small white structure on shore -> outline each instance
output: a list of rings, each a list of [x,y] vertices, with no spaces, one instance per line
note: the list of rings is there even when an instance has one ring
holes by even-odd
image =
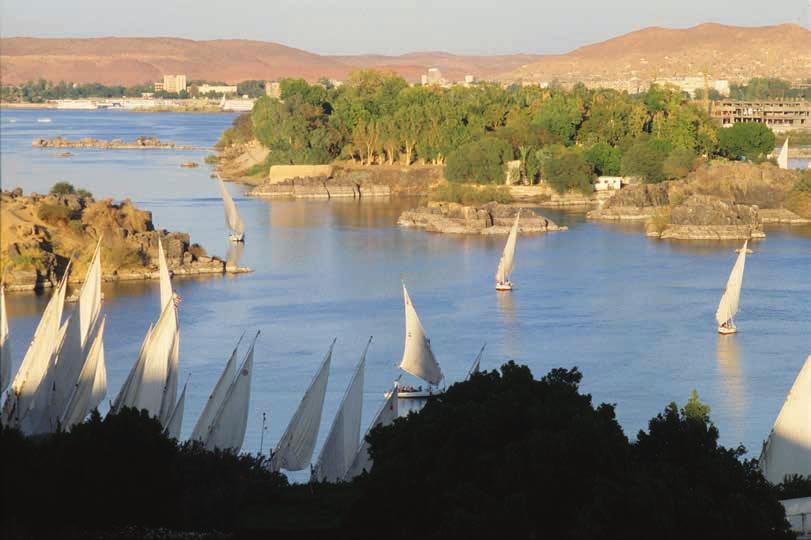
[[[620,190],[622,186],[625,183],[623,177],[615,176],[598,176],[594,183],[594,190],[597,191]]]

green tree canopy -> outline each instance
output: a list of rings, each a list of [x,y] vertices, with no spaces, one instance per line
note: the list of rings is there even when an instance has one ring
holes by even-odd
[[[575,538],[649,539],[652,533],[665,540],[691,538],[791,539],[780,502],[752,461],[740,462],[740,450],[717,445],[717,431],[704,416],[680,412],[674,404],[652,420],[647,431],[640,432],[635,443],[628,441],[617,422],[613,405],[594,405],[589,395],[580,392],[581,372],[556,368],[536,381],[528,368],[509,362],[496,371],[475,374],[468,381],[453,385],[445,394],[430,402],[418,413],[399,419],[391,426],[373,429],[369,437],[374,464],[370,473],[355,481],[358,496],[345,522],[348,535],[372,538],[391,531],[391,517],[409,508],[411,528],[427,538]]]
[[[619,149],[604,142],[598,142],[585,150],[584,157],[591,166],[596,174],[600,176],[616,176],[620,174],[621,170],[621,153]]]
[[[758,123],[738,123],[719,131],[719,145],[721,154],[733,159],[744,158],[753,161],[761,161],[775,149],[775,135],[766,125]]]
[[[504,183],[506,171],[505,164],[513,158],[513,151],[508,142],[495,137],[484,137],[478,140],[465,144],[448,156],[445,173],[448,180],[454,182]]]
[[[586,195],[592,194],[593,190],[592,180],[594,175],[593,169],[580,150],[569,149],[552,158],[544,165],[544,178],[556,192],[562,194],[568,191],[578,191]]]
[[[643,182],[650,183],[657,183],[665,180],[664,163],[668,152],[663,148],[661,143],[654,140],[639,140],[630,146],[623,155],[621,163],[621,171],[624,176],[633,176],[641,178]]]

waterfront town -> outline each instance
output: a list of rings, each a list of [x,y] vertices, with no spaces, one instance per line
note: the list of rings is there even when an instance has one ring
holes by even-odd
[[[660,78],[645,83],[637,79],[625,81],[619,86],[631,95],[645,92],[653,85],[674,88],[692,98],[702,99],[704,95],[713,97],[705,101],[705,106],[711,116],[725,126],[741,122],[765,123],[777,133],[795,130],[811,129],[811,100],[800,98],[758,99],[730,99],[731,82],[727,80],[712,80],[703,75]],[[238,84],[212,84],[204,82],[188,84],[186,74],[164,74],[162,80],[153,82],[151,90],[141,92],[139,96],[114,97],[99,95],[78,99],[55,99],[37,102],[36,106],[70,110],[85,110],[102,109],[147,111],[171,110],[246,112],[252,109],[257,96],[255,91],[251,94],[240,94]],[[457,86],[469,87],[478,83],[497,84],[504,88],[517,83],[524,87],[536,86],[545,89],[558,83],[554,81],[519,81],[501,82],[497,80],[482,81],[469,74],[457,81],[446,80],[439,68],[429,68],[420,78],[419,85],[446,88]],[[280,98],[280,81],[263,81],[255,85],[265,96]],[[811,80],[800,80],[790,83],[789,89],[811,93]],[[589,81],[589,88],[617,88],[616,81],[599,81]],[[20,107],[32,106],[32,102],[24,100],[2,102],[3,106]],[[340,87],[344,82],[336,79],[326,79],[318,82],[325,87]]]

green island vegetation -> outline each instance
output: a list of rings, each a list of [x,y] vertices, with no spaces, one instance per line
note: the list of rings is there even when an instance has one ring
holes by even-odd
[[[393,164],[407,166],[416,162],[445,166],[445,176],[450,182],[503,183],[508,162],[518,162],[518,180],[529,185],[544,179],[559,193],[574,191],[590,192],[595,175],[632,175],[650,183],[684,177],[704,160],[718,158],[764,161],[774,149],[775,137],[765,126],[741,126],[729,135],[694,101],[674,88],[654,86],[638,96],[607,89],[588,89],[580,83],[569,90],[558,87],[545,88],[515,85],[505,88],[488,83],[447,88],[408,85],[404,79],[390,73],[368,70],[353,73],[342,86],[330,88],[298,79],[282,80],[280,99],[260,97],[251,112],[237,118],[218,143],[219,149],[256,140],[271,151],[265,161],[251,170],[252,175],[264,174],[274,164],[321,164],[343,159],[367,166]]]
[[[793,477],[777,487],[768,483],[742,447],[726,448],[718,444],[719,432],[695,392],[682,408],[671,402],[630,441],[617,422],[614,404],[593,405],[591,396],[580,391],[581,372],[559,368],[536,380],[528,367],[509,362],[497,370],[473,374],[467,381],[455,384],[420,410],[368,434],[374,466],[352,482],[335,484],[290,484],[283,475],[267,471],[265,457],[204,450],[198,444],[166,438],[158,421],[130,408],[103,418],[96,412],[69,432],[27,438],[8,426],[0,429],[0,444],[6,464],[3,486],[3,530],[7,537],[116,538],[158,537],[163,538],[198,538],[411,538],[417,530],[421,538],[475,538],[636,539],[731,538],[794,539],[778,499],[811,495],[811,478]],[[396,525],[397,515],[408,522]]]

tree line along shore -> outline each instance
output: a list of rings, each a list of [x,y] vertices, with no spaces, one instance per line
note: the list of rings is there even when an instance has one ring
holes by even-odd
[[[465,204],[494,201],[505,203],[521,196],[522,186],[537,187],[533,202],[558,205],[602,202],[607,197],[596,197],[594,180],[599,176],[620,176],[637,180],[642,186],[630,186],[635,194],[651,189],[644,186],[686,184],[701,188],[682,190],[691,195],[706,195],[732,204],[759,205],[768,210],[765,221],[800,223],[811,218],[811,189],[808,171],[778,171],[772,163],[778,138],[766,125],[751,123],[722,128],[708,115],[703,102],[692,100],[675,88],[655,86],[638,95],[577,85],[570,89],[488,85],[450,87],[410,86],[398,76],[375,71],[354,73],[341,87],[328,87],[290,79],[280,82],[281,98],[261,97],[251,113],[238,116],[218,141],[219,156],[210,156],[206,161],[217,164],[227,177],[258,184],[254,196],[296,195],[296,187],[308,197],[317,195],[306,189],[306,178],[294,179],[283,185],[269,177],[272,166],[317,166],[331,163],[333,173],[317,173],[317,189],[327,196],[329,184],[362,183],[351,179],[364,170],[369,183],[395,169],[405,184],[415,168],[434,168],[418,189],[432,200]],[[646,208],[624,216],[619,212],[594,214],[593,218],[624,219],[633,214],[658,223],[648,227],[649,234],[662,233],[675,208],[687,198],[676,197],[625,205]],[[741,226],[734,238],[750,237],[760,229],[760,217],[754,216]],[[757,188],[773,193],[773,197],[749,197],[753,173],[762,175]],[[681,235],[687,239],[719,237],[712,230]],[[752,93],[773,92],[774,86],[752,82]],[[727,210],[703,212],[725,223]],[[718,201],[695,201],[690,203],[714,206]],[[395,195],[399,190],[395,184],[389,190]],[[509,177],[511,187],[502,186]],[[731,189],[740,180],[740,189]]]

